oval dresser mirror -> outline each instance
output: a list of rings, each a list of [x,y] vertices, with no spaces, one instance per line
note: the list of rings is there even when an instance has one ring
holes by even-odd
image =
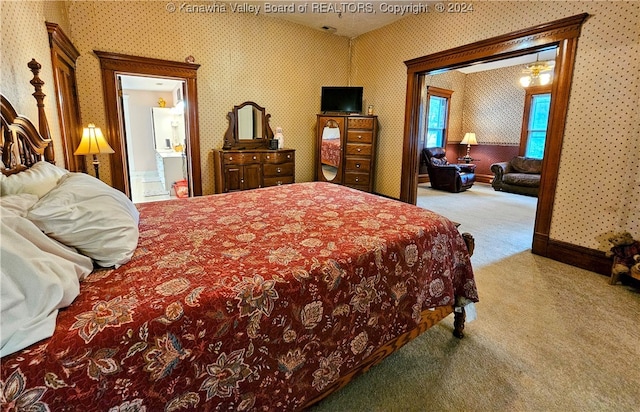
[[[340,164],[342,156],[341,139],[341,134],[340,125],[334,119],[330,119],[325,122],[322,130],[321,145],[321,163],[322,173],[326,181],[333,181],[336,177],[340,168]]]

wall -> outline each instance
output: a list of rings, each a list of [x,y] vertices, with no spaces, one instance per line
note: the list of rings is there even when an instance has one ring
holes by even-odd
[[[436,75],[424,75],[423,90],[422,94],[424,97],[424,104],[426,108],[426,88],[432,86],[453,91],[449,104],[448,142],[461,141],[464,135],[463,126],[464,111],[466,82],[467,75],[457,71],[450,71],[445,73],[441,73]]]
[[[380,121],[379,147],[375,191],[394,197],[399,197],[403,140],[406,87],[406,67],[403,61],[585,12],[591,14],[583,27],[578,46],[564,138],[550,235],[552,239],[594,249],[607,250],[611,246],[605,241],[609,233],[627,230],[640,239],[640,121],[638,113],[638,90],[640,67],[640,2],[503,2],[473,2],[473,13],[430,13],[406,17],[395,23],[356,38],[353,42],[351,82],[363,85],[369,104],[374,104]]]
[[[466,80],[466,86],[463,110],[464,114],[463,121],[463,131],[474,131],[479,144],[510,145],[519,145],[520,139],[525,97],[525,90],[517,83],[522,75],[522,65],[510,67],[468,74]]]
[[[153,122],[151,110],[152,107],[158,107],[158,100],[161,96],[167,103],[167,107],[171,106],[173,98],[172,92],[162,92],[135,90],[123,90],[124,94],[129,96],[128,103],[130,118],[131,137],[134,163],[134,171],[140,172],[157,170],[153,128]]]
[[[45,83],[43,91],[46,95],[44,102],[51,134],[54,141],[54,151],[57,164],[64,167],[64,161],[55,97],[55,91],[51,61],[51,57],[45,21],[57,22],[65,33],[69,33],[69,23],[64,2],[50,1],[44,2],[2,1],[0,5],[0,54],[1,58],[0,73],[0,91],[13,105],[17,112],[31,119],[37,127],[37,113],[36,100],[30,95],[35,91],[29,82],[34,76],[26,65],[34,57],[42,66],[40,77]]]
[[[319,110],[321,85],[347,85],[349,68],[348,39],[262,15],[244,15],[237,13],[188,13],[178,10],[172,14],[167,11],[165,2],[152,1],[113,2],[81,1],[70,3],[68,12],[71,23],[70,37],[81,54],[78,60],[78,85],[83,120],[91,117],[104,124],[104,106],[98,58],[91,51],[98,50],[184,62],[185,57],[192,55],[201,66],[198,71],[198,91],[203,194],[214,193],[213,161],[210,150],[222,147],[224,134],[228,126],[227,114],[234,106],[246,101],[253,101],[262,106],[271,114],[271,128],[283,127],[285,146],[296,149],[296,181],[313,181],[314,167],[314,142],[316,114]]]
[[[320,86],[351,83],[364,86],[366,104],[373,104],[380,123],[375,191],[394,197],[399,197],[406,88],[406,67],[403,61],[584,12],[590,13],[579,40],[551,229],[551,238],[589,248],[608,249],[607,234],[627,229],[640,239],[640,121],[638,117],[640,2],[474,2],[474,12],[462,14],[433,13],[411,16],[353,40],[349,59],[349,40],[267,17],[224,14],[168,14],[164,2],[102,2],[86,1],[69,3],[68,12],[56,2],[6,2],[1,2],[1,66],[0,87],[21,113],[33,117],[36,112],[28,82],[31,77],[25,65],[33,56],[43,64],[48,118],[56,119],[45,19],[60,24],[82,54],[78,63],[81,112],[84,124],[91,118],[104,125],[104,112],[98,60],[92,53],[94,49],[181,61],[192,54],[200,65],[198,84],[204,194],[213,193],[212,163],[209,150],[222,146],[222,137],[227,127],[226,112],[241,101],[254,100],[272,113],[272,126],[283,126],[286,145],[297,149],[296,180],[303,181],[313,178],[315,114],[319,109]],[[58,149],[56,121],[49,121]]]

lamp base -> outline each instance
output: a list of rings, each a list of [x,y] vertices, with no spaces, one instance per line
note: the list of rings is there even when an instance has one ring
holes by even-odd
[[[99,177],[99,162],[97,157],[94,153],[93,158],[93,164],[95,172],[95,176],[97,179],[101,179]]]

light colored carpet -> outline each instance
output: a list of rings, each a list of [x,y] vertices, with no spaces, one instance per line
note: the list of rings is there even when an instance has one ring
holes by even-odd
[[[452,337],[453,317],[449,317],[414,340],[347,386],[312,408],[314,412],[338,411],[640,411],[640,295],[637,290],[624,286],[609,286],[607,277],[534,255],[530,252],[536,199],[512,194],[494,192],[490,186],[477,184],[468,192],[453,194],[433,190],[426,184],[419,189],[419,205],[438,212],[460,223],[460,230],[472,233],[476,240],[476,249],[472,259],[481,301],[477,305],[478,319],[466,325],[466,337],[461,340]]]

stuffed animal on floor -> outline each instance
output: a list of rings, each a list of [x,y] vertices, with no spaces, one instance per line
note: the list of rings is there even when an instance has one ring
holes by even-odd
[[[634,256],[634,259],[636,263],[630,268],[630,275],[636,279],[640,279],[640,254]]]
[[[631,234],[627,232],[624,232],[609,238],[609,242],[613,245],[610,250],[606,255],[613,258],[612,270],[611,275],[610,284],[616,284],[621,274],[622,275],[628,275],[632,267],[636,265],[640,260],[640,241],[634,240]]]

